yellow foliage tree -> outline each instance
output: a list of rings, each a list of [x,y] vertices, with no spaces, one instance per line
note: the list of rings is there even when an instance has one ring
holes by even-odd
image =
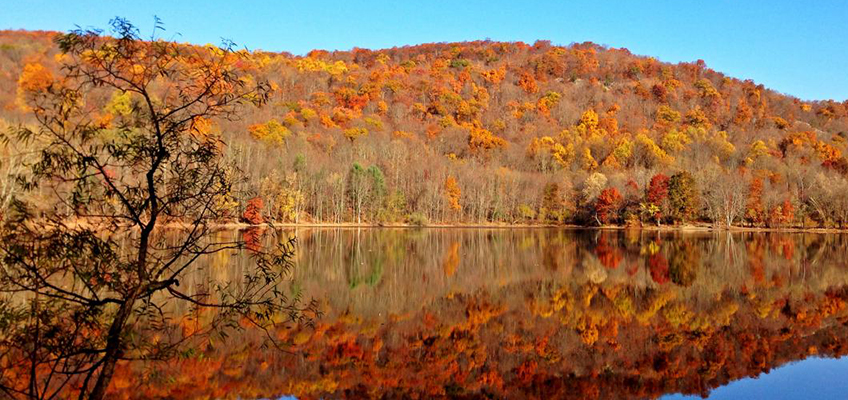
[[[768,146],[761,140],[756,140],[751,146],[748,152],[746,159],[746,163],[750,164],[760,158],[768,155]]]
[[[562,96],[560,93],[553,91],[549,91],[543,96],[539,100],[537,104],[537,108],[540,113],[544,115],[550,115],[550,109],[557,104],[560,100]]]
[[[448,176],[444,184],[445,195],[450,209],[457,211],[461,210],[460,197],[461,199],[461,189],[458,184],[456,179],[452,176]]]
[[[542,136],[544,137],[532,139],[527,148],[527,154],[528,158],[539,159],[541,170],[546,171],[549,167],[551,159],[558,165],[563,168],[568,168],[571,164],[574,158],[575,152],[573,143],[568,143],[564,145],[558,142],[554,139],[548,136]]]
[[[635,146],[648,160],[652,164],[669,164],[675,160],[670,156],[648,136],[644,133],[639,133],[635,138]]]
[[[616,159],[620,163],[625,163],[631,158],[633,150],[633,142],[626,138],[622,138],[612,152]]]
[[[595,111],[590,109],[584,112],[581,116],[578,125],[572,128],[570,133],[583,139],[594,140],[602,140],[604,133],[599,128],[599,116]],[[565,131],[562,135],[566,135]]]
[[[349,128],[344,130],[343,133],[346,138],[352,142],[353,142],[359,138],[368,135],[368,129],[360,127],[358,128]]]
[[[694,86],[699,89],[699,93],[702,98],[719,98],[721,97],[720,93],[716,90],[710,81],[706,79],[701,79],[695,82]]]
[[[502,148],[506,146],[506,141],[502,138],[496,136],[486,129],[478,127],[470,127],[469,130],[468,144],[472,152],[486,151],[494,149]]]
[[[590,148],[586,147],[583,151],[581,159],[581,165],[583,169],[590,172],[595,170],[598,168],[598,164],[593,156]]]
[[[676,123],[680,121],[681,117],[680,113],[665,105],[658,107],[656,115],[656,122],[663,124],[671,124]]]
[[[691,143],[691,139],[683,132],[679,131],[675,129],[673,129],[664,135],[661,144],[661,148],[668,153],[674,153],[679,152],[685,149],[687,144]]]
[[[580,125],[584,126],[587,129],[594,129],[598,127],[599,120],[599,116],[595,111],[590,109],[584,112],[581,116],[580,121]]]
[[[305,196],[298,186],[298,176],[297,172],[288,172],[282,180],[275,172],[273,172],[261,181],[260,186],[260,191],[263,197],[270,200],[271,215],[275,220],[289,222],[298,222],[301,210],[305,201]]]
[[[736,148],[733,144],[728,141],[728,135],[726,131],[715,132],[708,140],[708,143],[715,153],[717,157],[721,160],[726,160],[730,158],[735,152]]]
[[[130,92],[123,92],[115,91],[105,109],[108,112],[115,115],[126,116],[130,115],[133,111],[133,106]]]
[[[255,124],[248,127],[248,131],[254,139],[259,140],[276,145],[282,145],[291,133],[288,129],[275,119],[272,119],[263,124]]]
[[[320,72],[326,72],[334,76],[343,74],[348,72],[349,70],[344,61],[337,61],[333,63],[329,63],[323,60],[310,57],[306,57],[295,61],[294,63],[296,68],[300,71]]]

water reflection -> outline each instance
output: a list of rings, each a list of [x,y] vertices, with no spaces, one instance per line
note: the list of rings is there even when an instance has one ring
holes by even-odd
[[[666,233],[635,231],[587,231],[552,229],[300,229],[297,265],[290,290],[317,298],[326,314],[312,326],[282,326],[272,334],[287,352],[269,346],[262,333],[248,331],[225,341],[205,340],[183,358],[165,363],[128,363],[121,366],[111,395],[126,398],[208,398],[227,397],[256,398],[292,395],[301,398],[652,398],[672,393],[705,395],[715,388],[812,355],[831,357],[845,355],[848,336],[848,238],[843,235],[768,233]],[[233,278],[251,266],[248,254],[223,254],[210,261],[219,264],[214,277],[196,275],[186,286]]]
[[[713,390],[709,395],[709,400],[743,399],[844,399],[848,390],[848,382],[844,378],[848,373],[848,358],[832,359],[826,358],[812,357],[805,360],[788,364],[754,378],[746,378],[732,382],[725,386]],[[663,400],[673,400],[684,399],[691,400],[700,399],[702,396],[674,394],[665,396]]]

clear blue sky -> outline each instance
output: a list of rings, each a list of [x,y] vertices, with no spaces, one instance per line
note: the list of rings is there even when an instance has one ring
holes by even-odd
[[[590,41],[614,47],[626,47],[636,54],[649,55],[671,62],[705,60],[708,66],[738,78],[754,80],[776,90],[805,99],[848,100],[848,1],[842,0],[740,0],[500,1],[453,0],[406,1],[402,0],[358,1],[279,0],[275,1],[188,1],[176,0],[92,1],[0,0],[0,29],[31,29],[68,31],[76,25],[102,27],[114,16],[125,16],[148,33],[155,14],[165,22],[168,37],[191,43],[219,43],[222,36],[249,48],[303,54],[314,48],[331,50],[358,47],[374,49],[413,44],[484,39],[531,42],[545,38],[556,44]]]

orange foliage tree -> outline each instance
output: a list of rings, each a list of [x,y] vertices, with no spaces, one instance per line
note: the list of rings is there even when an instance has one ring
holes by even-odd
[[[622,201],[622,196],[616,188],[606,188],[601,193],[595,203],[595,210],[598,221],[602,224],[606,224],[610,222],[615,222],[617,219],[618,210],[620,209]]]

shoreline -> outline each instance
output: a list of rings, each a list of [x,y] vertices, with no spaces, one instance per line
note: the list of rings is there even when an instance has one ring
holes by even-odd
[[[812,228],[792,227],[778,228],[733,226],[729,228],[715,227],[705,224],[667,225],[660,226],[652,225],[630,226],[611,225],[595,226],[588,226],[569,224],[502,224],[458,223],[417,225],[392,223],[388,224],[360,223],[277,223],[251,224],[239,222],[209,224],[211,228],[242,230],[253,228],[326,228],[349,229],[357,228],[362,229],[419,229],[554,229],[577,230],[621,230],[671,232],[693,232],[772,233],[810,233],[827,234],[848,233],[848,228]],[[184,229],[191,225],[171,222],[160,226],[164,229]]]

